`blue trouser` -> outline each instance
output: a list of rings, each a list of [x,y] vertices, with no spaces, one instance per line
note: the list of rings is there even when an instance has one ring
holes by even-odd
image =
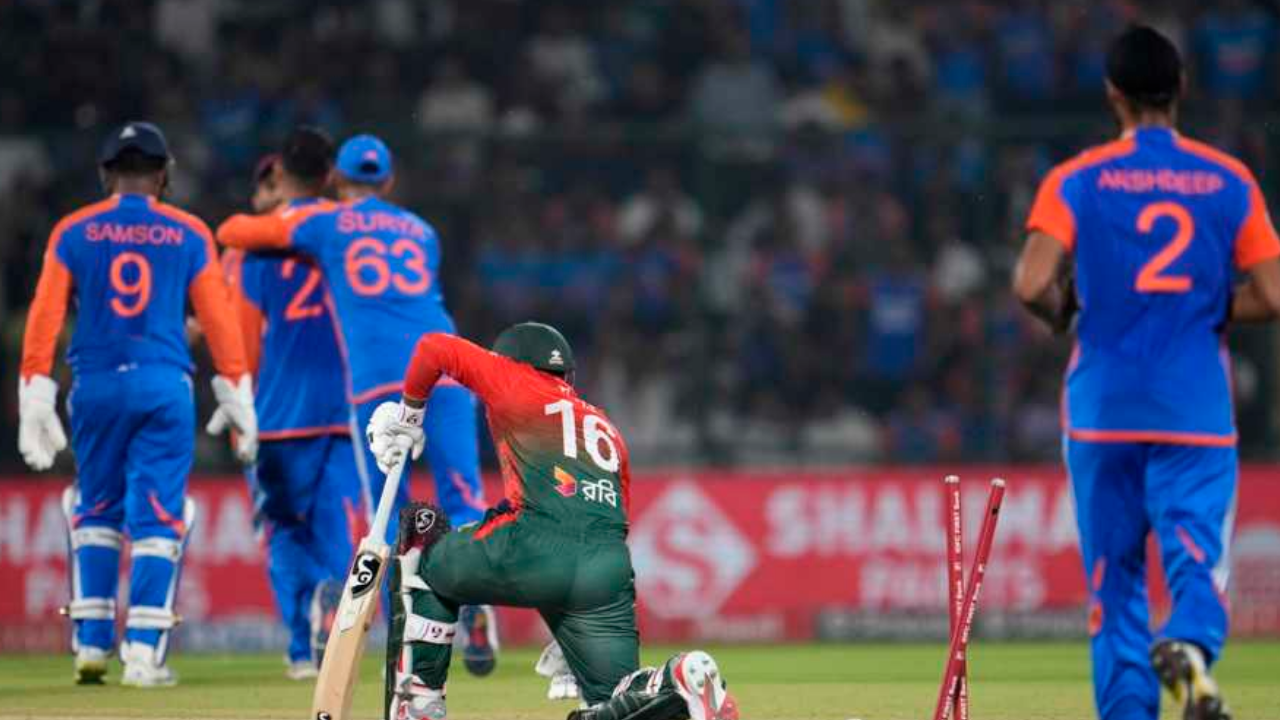
[[[114,618],[123,530],[131,539],[131,565],[126,640],[155,646],[161,660],[167,649],[167,636],[175,621],[174,609],[182,554],[192,516],[185,512],[186,487],[194,450],[195,416],[191,379],[182,369],[160,366],[81,374],[74,382],[67,403],[77,467],[76,493],[70,504],[72,601],[70,613],[74,623],[73,645],[109,649],[114,643]]]
[[[308,438],[263,441],[256,462],[246,474],[254,494],[255,514],[262,519],[267,534],[269,578],[279,611],[290,636],[288,656],[291,661],[312,660],[310,609],[318,584],[331,579],[341,582],[353,554],[353,535],[362,524],[361,490],[353,445],[349,436],[328,435]]]
[[[1171,617],[1156,637],[1193,642],[1203,650],[1209,663],[1219,658],[1227,633],[1228,620],[1224,597],[1228,568],[1227,547],[1233,522],[1238,470],[1236,448],[1142,443],[1095,443],[1067,440],[1065,454],[1074,496],[1090,600],[1090,625],[1096,707],[1102,720],[1157,719],[1159,708],[1159,686],[1148,657],[1153,638],[1149,623],[1145,556],[1147,534],[1153,530],[1160,544],[1161,560],[1173,603]]]
[[[426,452],[434,476],[438,502],[455,527],[481,519],[486,508],[480,477],[476,402],[472,393],[464,387],[454,384],[438,384],[430,395],[425,416]],[[371,510],[376,508],[385,477],[378,469],[364,436],[370,418],[378,405],[388,401],[399,401],[397,396],[390,394],[357,405],[357,429],[360,435],[358,442],[363,449],[371,499]],[[409,499],[410,467],[406,465],[396,497],[395,511],[388,526],[387,542],[393,543],[396,536],[398,512]]]

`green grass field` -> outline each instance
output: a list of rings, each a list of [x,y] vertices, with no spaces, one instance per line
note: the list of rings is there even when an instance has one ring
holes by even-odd
[[[940,677],[943,647],[933,645],[840,645],[708,647],[716,656],[747,720],[777,720],[799,718],[886,720],[929,717]],[[285,680],[279,656],[190,655],[173,658],[182,683],[177,688],[143,691],[118,687],[77,687],[71,684],[68,656],[0,656],[0,718],[306,718],[311,685]],[[971,650],[972,716],[984,720],[1080,719],[1092,717],[1087,651],[1083,644],[980,644]],[[475,680],[459,668],[449,686],[450,716],[459,720],[561,720],[572,705],[544,700],[545,682],[532,672],[535,650],[505,651],[496,674]],[[1233,644],[1217,671],[1238,719],[1280,719],[1280,643],[1239,643]],[[381,690],[377,660],[366,658],[355,717],[376,719]],[[660,663],[672,650],[653,646],[645,651],[645,662]],[[118,680],[119,668],[113,666],[110,681]],[[1165,718],[1177,716],[1166,706]]]

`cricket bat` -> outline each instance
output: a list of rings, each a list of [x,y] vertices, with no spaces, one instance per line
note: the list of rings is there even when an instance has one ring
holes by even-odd
[[[392,549],[385,541],[387,527],[405,464],[411,452],[406,449],[404,459],[387,473],[372,524],[367,535],[361,540],[350,569],[326,646],[313,697],[311,720],[348,720],[367,636],[377,614],[379,594]]]

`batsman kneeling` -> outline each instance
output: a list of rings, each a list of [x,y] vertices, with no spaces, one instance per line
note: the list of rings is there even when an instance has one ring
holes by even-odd
[[[578,397],[573,386],[574,356],[560,332],[544,324],[522,323],[503,331],[491,352],[453,335],[427,334],[419,341],[405,379],[403,401],[379,406],[367,426],[371,449],[384,472],[401,461],[405,453],[419,454],[424,444],[422,421],[431,389],[439,384],[462,383],[484,402],[504,478],[505,499],[478,523],[451,531],[442,511],[416,503],[402,510],[397,567],[393,567],[393,625],[388,649],[387,716],[398,719],[445,719],[445,686],[459,610],[462,605],[495,604],[537,609],[551,630],[580,689],[585,707],[570,714],[570,720],[737,720],[738,712],[713,659],[704,652],[681,653],[659,668],[639,668],[634,576],[628,547],[629,471],[626,444],[603,412]]]

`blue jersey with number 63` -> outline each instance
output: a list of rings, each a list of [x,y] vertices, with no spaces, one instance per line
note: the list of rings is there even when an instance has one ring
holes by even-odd
[[[1237,442],[1231,399],[1230,360],[1222,336],[1237,270],[1280,255],[1280,246],[1255,179],[1242,162],[1166,128],[1143,127],[1110,144],[1094,147],[1053,169],[1039,189],[1026,228],[1052,236],[1074,255],[1076,289],[1081,304],[1077,345],[1068,369],[1064,406],[1065,431],[1074,439],[1087,441],[1156,442],[1231,447]]]
[[[437,277],[441,257],[440,244],[435,230],[417,215],[379,198],[371,197],[348,203],[320,203],[306,207],[290,208],[277,215],[233,217],[219,229],[219,239],[230,246],[251,249],[286,249],[314,260],[323,273],[338,323],[340,346],[348,369],[348,399],[355,404],[400,391],[404,372],[418,338],[424,332],[455,333],[454,322],[446,310]]]

